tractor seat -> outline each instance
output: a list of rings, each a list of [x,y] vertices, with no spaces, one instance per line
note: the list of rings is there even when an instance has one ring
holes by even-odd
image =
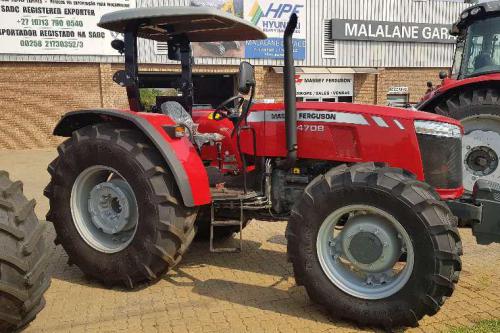
[[[199,133],[197,129],[199,124],[195,124],[191,116],[184,108],[181,104],[175,101],[168,101],[161,104],[161,113],[168,116],[178,124],[186,126],[189,130],[189,131],[193,136],[195,142],[200,150],[203,145],[208,143],[212,143],[222,141],[224,137],[218,133]]]

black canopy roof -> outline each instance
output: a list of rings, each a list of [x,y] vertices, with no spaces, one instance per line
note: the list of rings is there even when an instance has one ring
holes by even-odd
[[[128,26],[138,26],[138,37],[159,41],[167,41],[176,36],[184,35],[192,42],[229,41],[238,41],[263,39],[267,38],[264,32],[250,23],[233,15],[212,8],[190,7],[151,7],[147,8],[141,8],[129,9],[113,12],[103,15],[98,25],[99,27],[121,33],[125,32]]]

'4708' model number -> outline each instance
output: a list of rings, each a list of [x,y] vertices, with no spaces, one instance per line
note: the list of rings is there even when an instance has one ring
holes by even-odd
[[[298,131],[311,132],[324,132],[325,130],[325,126],[323,125],[298,125],[297,128]]]

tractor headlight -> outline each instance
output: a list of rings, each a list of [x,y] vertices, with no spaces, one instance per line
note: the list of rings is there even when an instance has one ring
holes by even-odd
[[[456,138],[460,138],[462,134],[461,135],[461,130],[459,126],[454,125],[446,123],[432,121],[416,120],[414,123],[416,133],[421,134],[431,135],[441,137]]]

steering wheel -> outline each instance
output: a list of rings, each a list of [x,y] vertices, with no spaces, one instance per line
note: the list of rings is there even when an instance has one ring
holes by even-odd
[[[241,96],[239,94],[238,96],[234,96],[228,99],[227,99],[220,104],[218,105],[213,114],[213,119],[216,120],[221,120],[225,118],[229,118],[233,113],[235,109],[237,110],[241,106],[245,99]],[[233,102],[237,101],[237,106],[233,108],[229,107]]]

